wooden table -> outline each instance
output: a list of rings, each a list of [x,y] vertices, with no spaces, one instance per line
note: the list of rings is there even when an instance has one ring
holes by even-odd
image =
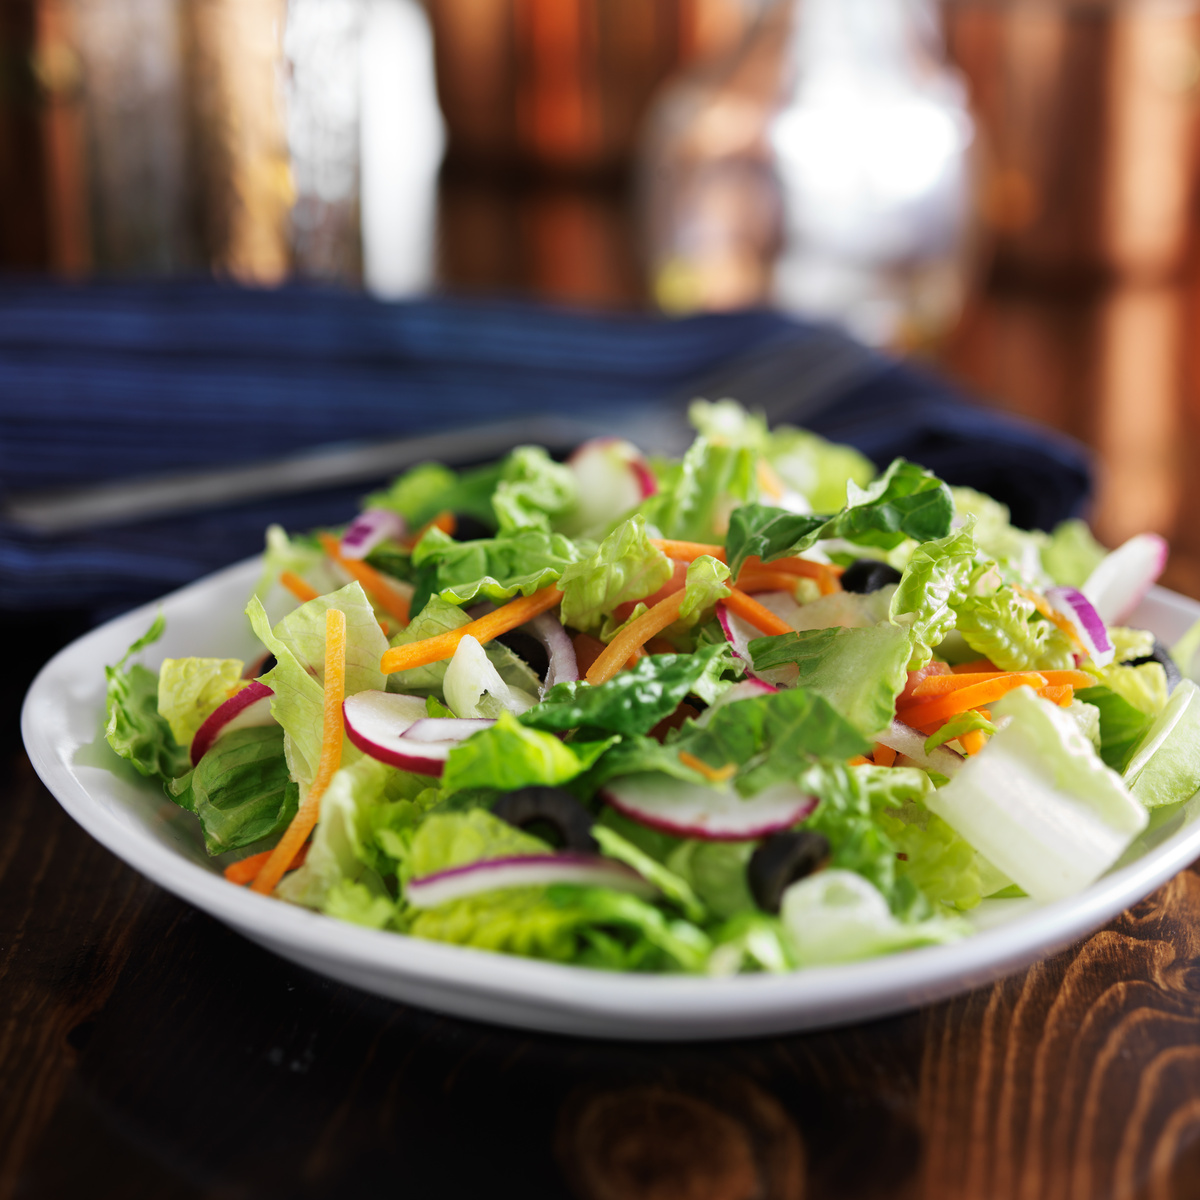
[[[472,1024],[377,999],[277,959],[140,877],[73,824],[36,778],[16,735],[16,711],[26,680],[44,657],[78,630],[78,619],[27,619],[8,627],[17,662],[3,685],[0,809],[0,1200],[312,1197],[580,1197],[589,1200],[742,1200],[811,1197],[1017,1198],[1180,1197],[1200,1195],[1200,876],[1194,867],[1082,944],[996,985],[917,1012],[837,1031],[737,1043],[662,1046],[581,1041]]]

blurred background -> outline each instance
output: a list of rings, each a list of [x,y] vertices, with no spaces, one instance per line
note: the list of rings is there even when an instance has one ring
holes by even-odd
[[[1147,528],[1168,535],[1176,551],[1164,583],[1200,597],[1200,477],[1190,458],[1200,447],[1200,388],[1196,178],[1200,100],[1200,5],[1189,0],[291,0],[4,0],[0,5],[0,271],[76,278],[211,274],[258,287],[309,278],[393,299],[434,293],[523,297],[617,311],[693,312],[771,306],[829,321],[886,350],[928,360],[988,403],[1052,424],[1094,447],[1099,465],[1093,524],[1109,545]]]

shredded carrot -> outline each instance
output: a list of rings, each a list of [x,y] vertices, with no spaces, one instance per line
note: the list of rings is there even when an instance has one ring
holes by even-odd
[[[791,626],[760,603],[735,587],[723,602],[728,609],[751,624],[761,632],[768,635],[777,635],[793,632]]]
[[[272,851],[267,850],[231,864],[225,868],[223,874],[228,881],[240,885],[245,885],[252,882],[270,857]],[[287,870],[295,870],[305,862],[311,846],[311,842],[306,842],[295,855],[288,866]]]
[[[897,705],[907,704],[911,700],[914,688],[930,676],[947,675],[951,673],[950,667],[945,663],[939,660],[931,660],[927,665],[914,671],[908,672],[905,687],[897,699]]]
[[[342,610],[330,608],[326,614],[323,726],[322,746],[316,774],[296,814],[252,884],[252,890],[265,895],[273,891],[304,842],[308,839],[319,817],[321,799],[341,762],[344,727],[343,714],[346,653],[346,618]]]
[[[1066,685],[1050,685],[1038,689],[1038,695],[1051,701],[1061,707],[1068,707],[1073,702],[1074,696],[1073,688]]]
[[[433,527],[448,535],[453,536],[457,529],[457,519],[454,513],[447,511],[443,511],[422,526],[412,535],[403,542],[406,548],[412,549]]]
[[[383,575],[364,561],[346,558],[341,554],[339,541],[330,534],[321,534],[319,539],[328,556],[361,584],[364,589],[385,612],[403,625],[408,625],[410,610],[409,599],[398,590],[396,586],[386,580]]]
[[[445,660],[453,656],[464,636],[472,636],[481,643],[486,643],[558,605],[562,598],[562,592],[552,584],[528,596],[520,596],[499,608],[462,627],[404,645],[393,647],[382,656],[380,668],[383,673],[389,674]]]
[[[646,650],[642,647],[638,647],[633,650],[625,664],[626,668],[632,669],[640,659],[646,657]]]
[[[684,562],[675,562],[672,576],[658,591],[634,601],[623,602],[613,610],[613,616],[618,623],[624,623],[632,614],[640,602],[650,608],[668,595],[685,588],[688,564]]]
[[[585,675],[595,661],[605,649],[605,643],[590,635],[579,633],[573,639],[579,675]]]
[[[290,571],[283,571],[279,578],[279,583],[295,596],[302,604],[317,598],[320,594],[300,577]]]
[[[897,752],[893,749],[880,743],[876,743],[874,750],[873,757],[876,765],[887,767],[893,766],[897,756]]]
[[[988,658],[982,658],[951,667],[950,671],[955,674],[984,673],[982,672],[994,673],[998,671],[996,667]]]
[[[793,596],[800,577],[789,573],[762,568],[752,570],[743,570],[739,575],[737,581],[738,588],[747,594],[769,591],[784,591]]]
[[[871,760],[866,757],[861,755],[857,755],[847,760],[847,765],[872,765]]]
[[[651,544],[673,559],[688,562],[705,555],[713,557],[722,562],[726,561],[725,549],[722,545],[663,539],[651,539]]]
[[[991,702],[1020,686],[1029,686],[1038,689],[1046,686],[1044,675],[1034,672],[1009,674],[965,687],[955,692],[918,702],[899,711],[897,716],[906,724],[921,729],[931,725],[937,726],[956,714]]]
[[[987,738],[983,730],[976,729],[960,735],[959,741],[967,755],[972,756],[978,753],[986,743]]]
[[[822,595],[827,595],[841,590],[840,577],[845,572],[843,568],[831,564],[813,561],[797,556],[788,556],[765,563],[757,556],[749,556],[742,568],[743,573],[750,571],[756,572],[763,569],[812,579],[817,583]]]
[[[633,652],[676,620],[686,594],[682,590],[669,595],[621,630],[599,656],[586,673],[587,683],[598,685],[613,677],[626,663]]]
[[[910,697],[923,698],[945,695],[958,690],[994,679],[1002,678],[1016,672],[983,672],[979,673],[964,673],[927,677],[917,684],[910,693]],[[1049,685],[1085,688],[1094,686],[1096,679],[1085,672],[1072,670],[1044,670],[1039,672]]]
[[[729,763],[720,768],[715,768],[686,751],[680,751],[678,756],[681,763],[703,775],[713,784],[724,784],[737,773],[737,764]]]

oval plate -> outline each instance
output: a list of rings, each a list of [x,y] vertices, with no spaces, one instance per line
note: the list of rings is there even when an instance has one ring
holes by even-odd
[[[986,901],[971,915],[979,931],[963,942],[780,976],[753,975],[722,979],[626,975],[532,961],[362,928],[230,886],[205,854],[196,822],[112,754],[102,737],[105,665],[117,662],[161,608],[168,618],[165,638],[144,655],[147,665],[186,655],[257,657],[260,652],[242,612],[261,565],[253,558],[95,629],[60,652],[40,671],[25,700],[21,727],[31,762],[50,791],[84,829],[134,869],[256,942],[306,967],[381,996],[472,1019],[570,1035],[647,1040],[680,1040],[746,1037],[819,1028],[877,1017],[941,999],[1012,972],[1086,935],[1162,884],[1200,855],[1200,794],[1165,826],[1145,837],[1110,873],[1079,895],[1044,907],[1027,900]],[[1200,604],[1155,587],[1131,621],[1172,643],[1200,616]]]

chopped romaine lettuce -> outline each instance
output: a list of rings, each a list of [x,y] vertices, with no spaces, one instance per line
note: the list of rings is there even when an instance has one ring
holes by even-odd
[[[1145,734],[1132,755],[1124,776],[1134,796],[1150,809],[1189,799],[1200,787],[1200,688],[1190,680],[1183,680],[1174,690],[1168,703]]]
[[[231,695],[240,681],[244,666],[240,659],[191,658],[165,659],[161,665],[158,679],[157,710],[167,720],[177,744],[188,747],[207,717]]]

